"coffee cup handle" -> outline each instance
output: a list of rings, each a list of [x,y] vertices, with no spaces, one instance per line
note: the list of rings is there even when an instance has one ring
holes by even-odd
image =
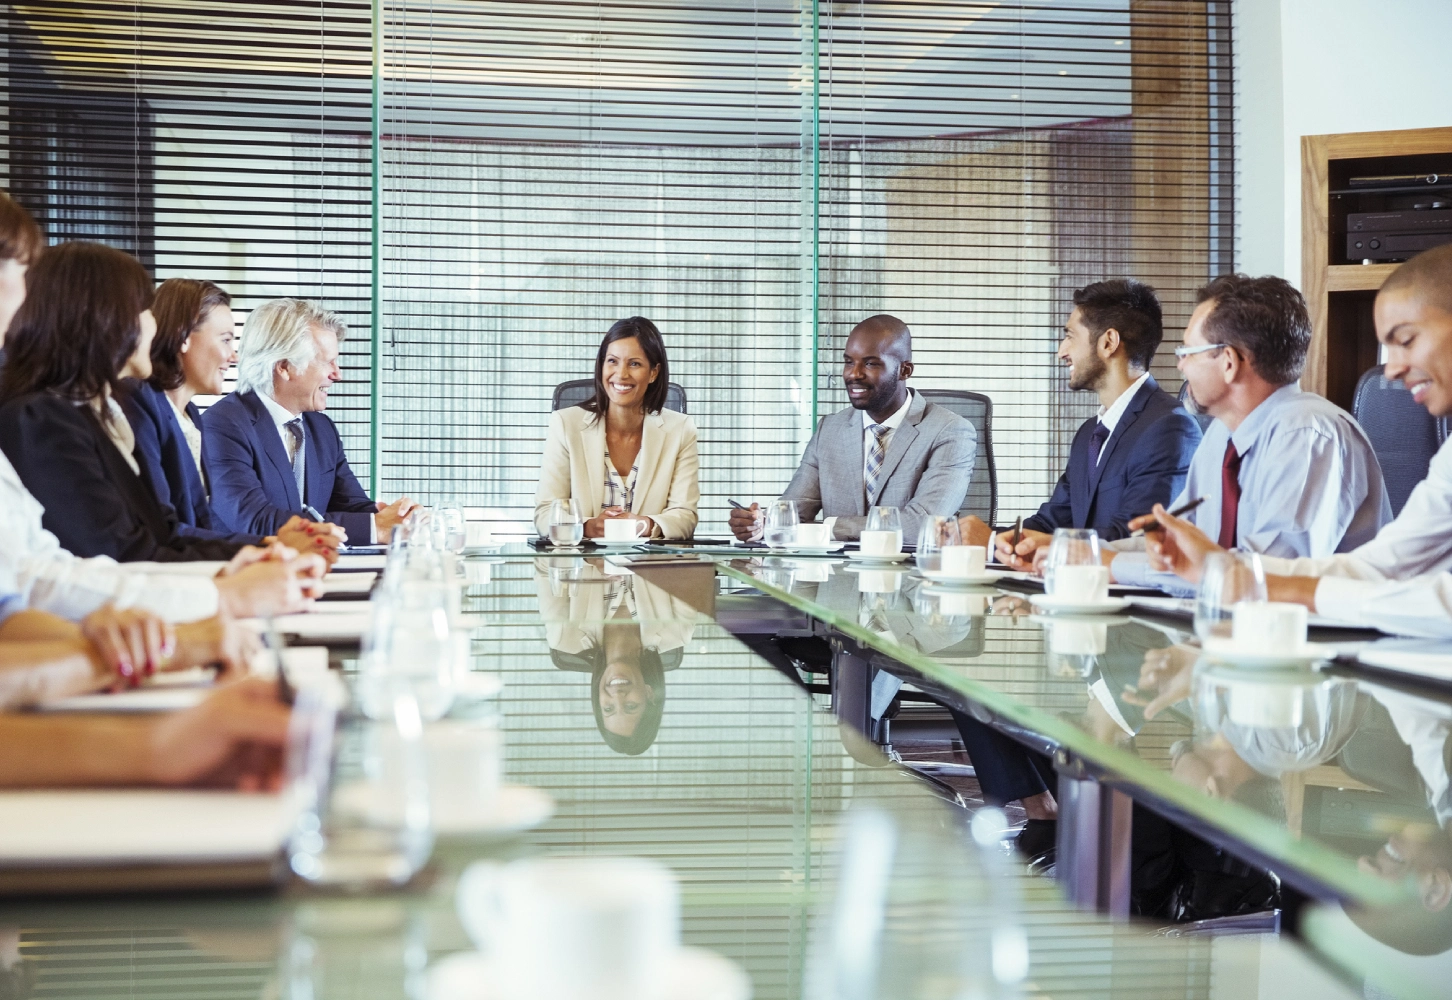
[[[633,522],[635,526],[635,536],[637,539],[646,537],[648,530],[647,522],[643,520],[638,519]]]

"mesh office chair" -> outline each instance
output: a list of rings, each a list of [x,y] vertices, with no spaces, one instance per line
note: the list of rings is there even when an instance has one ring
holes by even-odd
[[[552,398],[552,410],[557,410],[571,406],[577,406],[594,396],[594,379],[580,379],[562,382],[555,388]],[[665,407],[684,414],[688,411],[684,390],[678,383],[668,382]]]
[[[1182,383],[1177,397],[1180,404],[1198,423],[1202,432],[1204,432],[1214,418],[1207,414],[1194,412],[1187,404],[1187,399],[1189,395],[1189,386],[1187,381]]]
[[[923,389],[918,391],[926,400],[950,410],[967,420],[974,426],[977,437],[977,446],[972,480],[959,516],[974,514],[990,526],[995,524],[997,505],[997,484],[991,437],[992,405],[990,397],[979,393],[963,390]]]
[[[1353,402],[1353,414],[1368,436],[1380,465],[1394,516],[1399,514],[1413,488],[1426,477],[1431,458],[1448,437],[1448,421],[1431,416],[1426,409],[1413,401],[1411,394],[1400,382],[1384,379],[1382,366],[1375,366],[1363,374],[1358,381]]]

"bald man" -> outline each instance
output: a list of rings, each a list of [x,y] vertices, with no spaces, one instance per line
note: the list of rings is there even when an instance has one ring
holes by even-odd
[[[781,499],[796,501],[799,518],[804,522],[836,516],[835,537],[839,540],[858,540],[871,506],[899,507],[904,541],[915,544],[923,518],[930,514],[956,515],[962,506],[972,475],[977,439],[973,426],[958,415],[928,402],[906,384],[914,371],[910,329],[898,318],[883,314],[864,319],[851,332],[844,348],[842,376],[850,406],[823,419],[807,446],[800,465]],[[732,510],[729,522],[734,534],[743,541],[761,537],[762,513],[754,503],[750,508]]]
[[[1432,458],[1426,479],[1416,486],[1397,518],[1383,527],[1373,539],[1348,552],[1323,558],[1263,558],[1271,600],[1300,603],[1321,614],[1414,634],[1452,638],[1452,470],[1452,443],[1449,439]],[[1427,251],[1400,266],[1384,283],[1374,303],[1375,331],[1386,352],[1385,378],[1402,381],[1414,398],[1435,417],[1452,416],[1452,244]],[[1196,582],[1206,556],[1220,547],[1191,522],[1159,513],[1158,520],[1170,530],[1146,542],[1152,564]],[[1131,524],[1132,528],[1154,519],[1148,516]]]

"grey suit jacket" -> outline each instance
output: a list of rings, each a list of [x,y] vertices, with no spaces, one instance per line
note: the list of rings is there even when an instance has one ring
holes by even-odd
[[[879,480],[878,504],[900,508],[904,543],[916,543],[923,518],[930,514],[953,515],[961,509],[969,486],[976,452],[976,431],[968,421],[944,408],[932,404],[915,391],[906,419],[890,438]],[[837,518],[834,535],[841,540],[857,540],[865,524],[867,511],[864,476],[863,424],[860,412],[849,407],[824,418],[806,448],[800,466],[781,498],[796,501],[801,520],[815,520],[817,515]]]

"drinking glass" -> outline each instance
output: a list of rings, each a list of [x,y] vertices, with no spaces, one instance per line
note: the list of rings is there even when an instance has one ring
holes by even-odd
[[[577,500],[571,498],[555,499],[551,504],[549,536],[551,543],[558,547],[570,548],[579,546],[583,538],[584,525]]]
[[[362,651],[358,684],[359,700],[366,715],[379,718],[390,710],[393,693],[400,686],[412,696],[422,717],[430,722],[444,716],[452,705],[458,676],[468,666],[459,663],[463,647],[454,633],[456,587],[451,581],[410,574],[390,587],[380,589],[373,604],[373,626]]]
[[[1098,592],[1107,589],[1108,569],[1102,563],[1099,537],[1093,529],[1059,529],[1055,530],[1044,569],[1044,586],[1047,595],[1064,597],[1073,600],[1093,601],[1105,595]],[[1061,568],[1079,568],[1067,573],[1060,573]],[[1096,568],[1102,572],[1091,572],[1091,568]]]
[[[467,523],[463,508],[458,502],[450,501],[434,507],[433,514],[436,539],[439,543],[439,547],[455,554],[461,554],[467,546]]]
[[[902,551],[902,537],[901,516],[898,508],[891,506],[876,506],[869,509],[864,531],[872,532],[886,532],[895,533],[895,542],[886,546],[887,551],[894,552]]]
[[[916,550],[916,564],[921,569],[929,571],[938,571],[942,569],[942,549],[947,546],[956,546],[961,544],[958,522],[956,516],[928,515],[924,520],[921,528]]]
[[[1265,575],[1259,554],[1233,550],[1229,552],[1214,552],[1207,556],[1203,567],[1195,604],[1194,628],[1197,636],[1203,641],[1213,638],[1231,639],[1233,631],[1233,608],[1239,602],[1267,602]]]
[[[789,546],[795,541],[798,515],[794,501],[778,500],[767,505],[764,522],[764,540],[768,546],[777,548]]]
[[[290,725],[287,792],[296,811],[287,849],[291,870],[311,883],[357,889],[405,884],[427,863],[433,844],[425,759],[421,743],[422,723],[416,703],[405,687],[394,685],[388,693],[387,710],[375,718],[357,713],[338,715],[313,688],[301,688]]]

